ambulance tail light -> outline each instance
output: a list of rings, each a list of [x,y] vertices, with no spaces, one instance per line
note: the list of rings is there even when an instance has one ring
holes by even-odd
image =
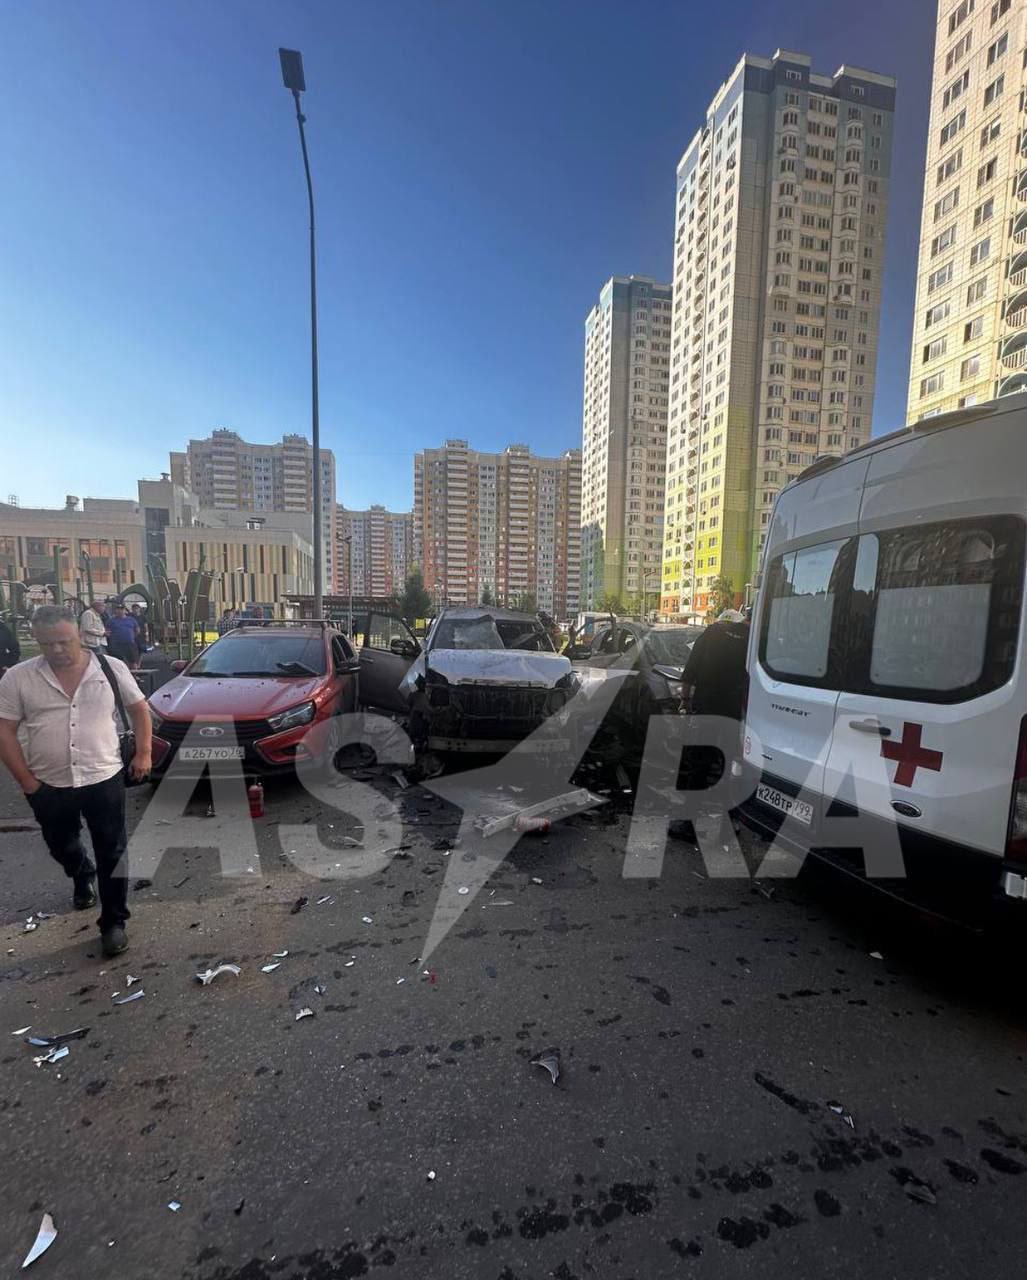
[[[1007,857],[1027,863],[1027,716],[1022,721],[1016,758],[1006,851]]]

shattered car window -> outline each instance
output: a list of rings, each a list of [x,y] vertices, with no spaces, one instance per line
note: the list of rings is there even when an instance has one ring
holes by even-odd
[[[690,654],[692,647],[702,628],[696,627],[685,627],[675,630],[651,632],[645,640],[646,651],[652,661],[657,664],[676,666],[684,665]]]
[[[493,619],[486,615],[472,618],[441,618],[433,637],[432,648],[464,650],[477,649],[501,649],[505,647]]]
[[[482,650],[516,649],[537,652],[553,652],[552,645],[541,624],[515,619],[496,619],[488,614],[470,618],[440,618],[431,645],[431,649]]]

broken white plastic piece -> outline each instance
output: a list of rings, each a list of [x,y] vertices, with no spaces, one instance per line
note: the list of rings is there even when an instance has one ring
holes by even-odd
[[[303,1007],[295,1016],[295,1022],[306,1018],[315,1016],[314,1011],[308,1007]]]
[[[213,969],[208,969],[201,973],[195,975],[196,979],[203,985],[208,985],[218,976],[222,973],[228,972],[238,976],[241,971],[239,966],[232,964],[222,964]]]
[[[44,1213],[34,1244],[22,1263],[22,1269],[26,1268],[42,1255],[53,1243],[56,1238],[57,1233],[52,1216],[48,1213]]]

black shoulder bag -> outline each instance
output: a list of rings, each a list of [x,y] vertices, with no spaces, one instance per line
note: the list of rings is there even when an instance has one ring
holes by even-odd
[[[123,766],[125,786],[134,786],[146,782],[145,778],[133,779],[128,768],[136,752],[136,737],[127,713],[117,679],[106,658],[100,651],[96,651],[96,657],[112,690],[121,727],[119,733],[119,751]]]

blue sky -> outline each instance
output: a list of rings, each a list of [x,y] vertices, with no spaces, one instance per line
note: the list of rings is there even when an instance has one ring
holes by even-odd
[[[259,441],[309,429],[309,358],[305,191],[291,99],[280,83],[278,45],[302,49],[308,87],[305,99],[318,213],[322,440],[336,452],[340,501],[410,506],[413,451],[456,436],[491,449],[519,440],[549,454],[580,444],[583,318],[609,274],[670,275],[675,167],[710,98],[743,51],[769,55],[778,46],[812,53],[816,70],[830,74],[844,61],[899,77],[875,433],[901,425],[904,415],[935,8],[933,0],[720,0],[713,8],[682,0],[367,0],[269,4],[254,0],[77,3],[36,0],[7,8],[0,144],[6,172],[0,216],[0,500],[15,492],[23,505],[60,505],[65,493],[133,497],[136,479],[166,469],[167,451],[223,425]]]

